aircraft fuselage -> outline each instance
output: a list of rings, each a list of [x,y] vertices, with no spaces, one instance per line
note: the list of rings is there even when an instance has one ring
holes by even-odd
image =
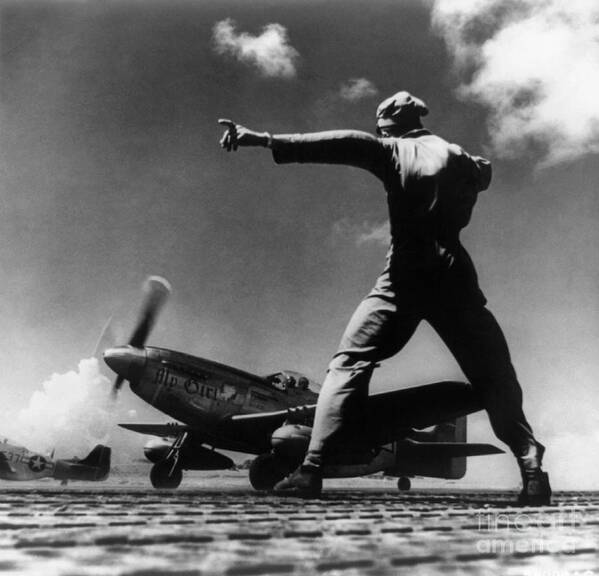
[[[23,447],[11,444],[6,441],[0,442],[0,454],[2,457],[2,463],[0,466],[0,478],[7,480],[34,480],[45,477],[53,476],[55,464],[52,460],[47,457],[29,450]]]
[[[138,348],[124,347],[107,351],[105,357],[113,369],[128,379],[132,391],[142,399],[171,417],[193,427],[195,435],[204,441],[220,447],[227,446],[234,449],[227,441],[227,418],[234,415],[277,411],[292,407],[315,403],[318,395],[314,390],[314,384],[301,375],[291,371],[283,372],[265,378],[219,363],[183,353],[166,349],[153,347]]]

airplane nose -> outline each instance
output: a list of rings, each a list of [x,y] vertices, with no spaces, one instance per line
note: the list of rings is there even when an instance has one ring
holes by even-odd
[[[145,349],[136,348],[131,346],[123,346],[121,347],[111,348],[106,350],[103,355],[105,363],[116,373],[130,382],[134,381],[140,378],[145,367],[146,361],[146,354]]]

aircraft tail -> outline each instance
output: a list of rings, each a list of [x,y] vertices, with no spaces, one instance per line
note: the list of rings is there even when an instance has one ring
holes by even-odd
[[[96,445],[88,455],[88,456],[78,462],[79,465],[93,467],[97,467],[105,470],[109,469],[111,457],[111,448],[103,445]]]
[[[111,448],[107,446],[97,445],[92,450],[84,459],[80,460],[75,458],[64,460],[57,460],[54,473],[54,477],[61,480],[101,481],[107,478],[110,472],[111,454]]]
[[[395,448],[396,464],[390,474],[404,476],[422,476],[452,479],[462,478],[466,472],[466,457],[503,453],[500,449],[490,444],[466,442],[467,432],[467,421],[466,416],[461,416],[450,421],[436,425],[431,432],[413,432],[405,440],[397,442]]]
[[[436,425],[433,431],[434,441],[439,443],[446,442],[466,442],[467,438],[467,416],[461,416],[453,420]]]

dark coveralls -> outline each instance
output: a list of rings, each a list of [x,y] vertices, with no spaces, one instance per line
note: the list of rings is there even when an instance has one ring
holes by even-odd
[[[321,163],[350,165],[368,170],[383,182],[387,195],[391,232],[391,242],[384,269],[373,289],[354,312],[331,363],[318,401],[311,441],[304,464],[320,466],[340,438],[346,435],[368,391],[369,381],[376,363],[399,352],[412,336],[421,320],[429,322],[451,351],[468,379],[481,398],[495,433],[521,461],[535,451],[537,445],[522,409],[522,394],[502,331],[491,312],[485,307],[486,299],[480,289],[474,265],[459,239],[460,230],[468,224],[478,193],[488,188],[491,178],[491,165],[487,160],[469,155],[461,149],[424,129],[417,129],[398,137],[377,138],[365,132],[344,130],[292,135],[276,135],[273,141],[273,156],[276,163]]]

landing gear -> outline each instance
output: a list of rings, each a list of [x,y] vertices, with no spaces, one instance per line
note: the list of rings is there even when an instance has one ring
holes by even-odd
[[[175,464],[173,468],[173,462],[169,460],[162,460],[153,465],[150,474],[150,479],[154,488],[161,489],[176,489],[180,484],[182,480],[182,470]]]
[[[182,480],[182,471],[178,464],[179,462],[180,451],[184,444],[188,436],[188,432],[182,432],[175,440],[166,457],[153,465],[150,474],[150,479],[154,488],[161,489],[176,489],[180,484]]]
[[[411,487],[411,482],[409,478],[404,476],[403,476],[398,479],[397,485],[399,490],[402,491],[409,491]]]
[[[275,485],[278,482],[290,473],[290,466],[272,453],[265,453],[254,459],[249,468],[249,479],[253,488],[257,490],[271,490]]]

